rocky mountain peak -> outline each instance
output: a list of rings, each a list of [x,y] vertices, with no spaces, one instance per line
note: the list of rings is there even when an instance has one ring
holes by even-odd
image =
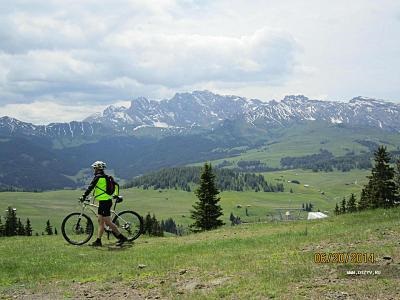
[[[133,134],[143,127],[167,128],[179,131],[184,130],[190,130],[195,127],[214,128],[226,120],[244,120],[254,126],[283,126],[290,123],[302,121],[321,121],[335,124],[340,123],[357,126],[368,126],[381,129],[400,132],[400,105],[393,103],[360,96],[352,99],[347,103],[330,101],[312,100],[303,95],[287,95],[281,102],[276,101],[264,102],[257,99],[248,99],[232,95],[228,96],[218,95],[206,90],[189,93],[177,93],[170,99],[156,101],[141,97],[132,100],[130,107],[109,106],[102,112],[91,115],[82,122],[61,123],[38,126],[29,123],[25,123],[9,117],[0,117],[0,133],[5,132],[9,134],[17,132],[47,135],[50,131],[52,135],[78,135],[95,134],[96,130],[105,131],[128,135]]]

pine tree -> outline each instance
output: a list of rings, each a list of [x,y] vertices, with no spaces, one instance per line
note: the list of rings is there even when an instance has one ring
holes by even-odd
[[[13,236],[17,234],[17,219],[15,209],[8,207],[5,223],[5,235],[8,236]]]
[[[364,210],[368,209],[372,207],[370,200],[371,200],[370,193],[370,189],[369,184],[362,189],[360,199],[358,205],[358,210]]]
[[[151,235],[158,236],[163,236],[163,231],[162,231],[160,223],[156,218],[155,214],[154,213],[151,222],[152,224]]]
[[[341,203],[341,207],[340,210],[341,214],[347,213],[346,212],[346,200],[344,197]]]
[[[152,219],[150,213],[148,213],[145,218],[144,221],[144,232],[148,234],[149,235],[153,234],[152,233],[152,229],[153,227],[152,223]]]
[[[49,220],[47,220],[46,225],[45,231],[47,235],[53,235],[53,230]]]
[[[372,169],[371,175],[369,177],[369,181],[365,189],[363,202],[366,202],[363,204],[369,204],[368,207],[375,208],[389,208],[395,206],[396,194],[396,188],[394,180],[394,169],[390,165],[390,156],[386,149],[384,146],[380,146],[374,154],[375,165]]]
[[[54,228],[54,234],[57,235],[58,233],[56,228]]]
[[[4,236],[6,234],[4,233],[5,229],[4,224],[2,222],[1,215],[0,218],[0,237]]]
[[[229,220],[231,221],[231,226],[234,226],[236,224],[234,223],[235,217],[232,212],[231,212]]]
[[[32,229],[31,224],[29,218],[27,218],[25,228],[25,235],[28,236],[32,236]]]
[[[22,236],[26,235],[25,234],[25,230],[24,226],[21,221],[19,217],[18,219],[17,224],[17,235]]]
[[[347,202],[347,212],[351,212],[350,213],[358,211],[357,210],[356,203],[356,199],[354,194],[352,192],[351,195],[348,201]]]
[[[161,229],[163,232],[166,231],[168,232],[168,230],[166,230],[166,226],[164,220],[162,220],[160,224]]]
[[[399,202],[400,202],[400,159],[397,159],[396,163],[396,167],[395,171],[394,180],[396,191],[396,201]]]
[[[339,215],[341,213],[339,208],[338,203],[336,203],[335,210],[334,211],[335,215]]]
[[[162,221],[161,223],[161,227],[162,231],[168,232],[170,233],[177,234],[177,226],[175,222],[172,218],[170,218],[165,221]],[[163,229],[163,225],[164,223],[164,227]]]
[[[193,206],[194,210],[191,211],[191,218],[196,221],[190,226],[194,231],[198,231],[215,229],[225,224],[223,221],[218,218],[223,215],[221,206],[219,205],[220,197],[218,197],[219,192],[215,184],[215,176],[212,171],[212,167],[211,164],[205,163],[201,175],[199,188],[195,192],[198,200]]]

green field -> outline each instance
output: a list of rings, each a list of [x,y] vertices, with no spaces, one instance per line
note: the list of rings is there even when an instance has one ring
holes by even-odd
[[[286,156],[297,157],[318,153],[320,149],[325,149],[331,152],[336,156],[341,156],[352,150],[356,155],[364,151],[370,152],[368,148],[356,142],[356,140],[370,141],[387,147],[388,151],[396,150],[400,145],[400,135],[397,133],[384,132],[376,129],[368,128],[353,128],[332,124],[328,125],[323,123],[315,122],[305,122],[301,124],[295,124],[280,128],[272,128],[268,130],[268,134],[264,137],[265,143],[258,147],[245,151],[238,156],[211,161],[215,166],[225,160],[235,163],[241,160],[259,160],[271,167],[279,168],[281,158]],[[202,165],[200,163],[191,165]]]
[[[286,299],[365,299],[396,299],[400,296],[399,263],[400,209],[369,211],[333,217],[333,209],[336,203],[351,193],[359,194],[370,172],[355,170],[348,172],[314,172],[303,170],[286,170],[274,172],[263,173],[268,182],[284,183],[285,193],[269,193],[249,191],[239,192],[228,191],[221,193],[221,203],[224,213],[225,226],[215,231],[178,237],[170,235],[162,238],[151,238],[143,235],[136,241],[121,248],[114,246],[116,240],[103,238],[104,247],[95,249],[88,246],[72,246],[66,243],[61,236],[41,236],[47,219],[60,231],[60,225],[64,216],[79,209],[77,198],[83,193],[78,190],[67,190],[36,193],[8,192],[0,193],[0,209],[4,210],[9,206],[16,207],[18,216],[24,221],[28,216],[39,236],[0,238],[0,299],[51,298],[100,298],[213,299],[219,298],[236,299],[263,299],[267,298]],[[155,213],[159,220],[171,217],[184,226],[191,224],[190,211],[196,199],[194,193],[177,190],[145,190],[134,188],[121,191],[125,199],[119,209],[134,209],[144,216],[147,212]],[[300,208],[302,203],[314,203],[314,208],[328,212],[329,218],[322,220],[280,221],[276,208]],[[340,263],[315,263],[314,258],[321,253],[343,253],[364,253],[375,260],[358,264]],[[246,222],[236,227],[229,226],[229,216],[231,212]],[[375,275],[346,275],[350,270],[365,270],[382,273]],[[292,180],[298,180],[301,184],[294,184]],[[301,213],[299,217],[304,218],[306,213]]]
[[[315,209],[332,212],[336,203],[353,192],[359,194],[369,172],[363,171],[318,173],[301,170],[290,170],[278,172],[263,173],[269,182],[283,182],[285,187],[285,193],[269,193],[249,191],[243,192],[237,192],[229,191],[221,193],[221,205],[224,211],[224,221],[229,224],[229,216],[231,212],[236,216],[240,216],[243,221],[253,222],[269,220],[277,214],[275,208],[301,208],[302,203],[313,203]],[[45,227],[45,222],[49,219],[52,225],[59,229],[63,218],[70,212],[78,210],[79,206],[77,200],[83,191],[71,190],[63,190],[38,193],[16,192],[6,192],[0,193],[0,208],[3,212],[10,206],[16,208],[18,217],[24,222],[28,216],[32,223],[33,229],[41,234]],[[133,209],[144,215],[148,213],[155,214],[158,219],[166,219],[172,217],[178,224],[187,225],[191,224],[190,213],[193,204],[196,200],[194,193],[177,190],[145,190],[133,188],[124,190],[121,193],[125,199],[118,209]],[[287,183],[295,178],[301,184]],[[247,207],[248,216],[244,213]],[[291,188],[294,193],[289,193]]]
[[[219,298],[234,299],[384,299],[398,299],[400,293],[399,264],[400,209],[370,211],[328,218],[324,220],[249,224],[181,237],[149,238],[141,237],[133,244],[117,249],[110,240],[103,248],[95,249],[88,246],[70,246],[59,236],[17,237],[0,239],[0,298],[26,299],[98,298],[215,299]],[[357,263],[316,263],[313,258],[320,253],[365,253],[374,262]],[[375,275],[346,275],[350,270],[366,270],[382,273]]]

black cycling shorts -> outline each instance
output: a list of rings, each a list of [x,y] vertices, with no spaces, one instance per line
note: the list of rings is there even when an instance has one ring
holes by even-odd
[[[103,200],[99,201],[99,203],[98,214],[105,217],[112,215],[110,211],[112,206],[112,201],[111,199],[109,200]]]

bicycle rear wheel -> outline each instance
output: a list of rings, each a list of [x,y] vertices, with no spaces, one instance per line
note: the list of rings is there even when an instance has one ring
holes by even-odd
[[[70,214],[66,217],[64,219],[61,226],[62,234],[66,241],[71,244],[76,245],[82,245],[86,243],[90,240],[93,235],[94,229],[93,222],[87,215],[76,212]]]
[[[113,218],[113,222],[118,228],[121,233],[126,237],[128,241],[132,241],[136,239],[140,236],[143,231],[143,218],[137,213],[133,211],[123,211],[118,214]],[[113,233],[115,237],[115,233],[113,232]]]

